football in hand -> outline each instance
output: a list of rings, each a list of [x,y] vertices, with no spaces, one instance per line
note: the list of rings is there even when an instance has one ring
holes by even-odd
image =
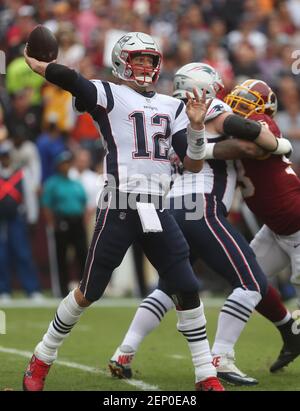
[[[44,62],[49,62],[56,59],[58,54],[58,44],[55,36],[49,29],[41,25],[37,25],[34,29],[30,34],[28,39],[27,46],[27,52],[28,56]]]

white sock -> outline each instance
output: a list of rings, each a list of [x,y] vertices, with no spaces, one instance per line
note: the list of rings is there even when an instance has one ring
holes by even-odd
[[[234,346],[254,309],[261,299],[261,294],[255,291],[251,291],[240,288],[236,288],[233,292],[227,299],[220,312],[218,321],[218,325],[214,344],[212,350],[213,355],[220,354],[227,354],[234,355]]]
[[[187,340],[191,352],[193,364],[195,368],[195,378],[196,382],[202,381],[209,377],[216,376],[216,370],[212,363],[212,357],[206,334],[206,319],[204,313],[203,305],[201,302],[201,305],[194,309],[182,311],[177,311],[178,320],[177,324],[177,328]]]
[[[126,346],[126,353],[129,347],[135,352],[138,348],[140,344],[147,335],[158,326],[166,313],[174,307],[174,304],[171,298],[166,294],[160,290],[157,289],[143,300],[138,309],[126,335],[120,347],[121,351],[123,346]]]
[[[48,329],[41,342],[36,347],[34,353],[37,358],[48,364],[52,364],[56,360],[58,347],[61,346],[64,340],[70,333],[73,327],[78,321],[85,308],[79,306],[76,302],[73,289],[64,300],[62,300],[56,312],[54,320],[50,324]]]
[[[279,327],[289,322],[289,321],[292,317],[290,312],[288,310],[287,313],[285,317],[280,321],[278,322],[274,322],[274,325],[277,327]]]

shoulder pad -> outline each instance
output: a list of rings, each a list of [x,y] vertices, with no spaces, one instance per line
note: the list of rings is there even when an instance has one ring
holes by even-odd
[[[221,100],[217,99],[213,99],[208,109],[205,119],[205,121],[207,121],[211,120],[221,114],[225,112],[232,112],[232,110],[230,106],[229,106]]]

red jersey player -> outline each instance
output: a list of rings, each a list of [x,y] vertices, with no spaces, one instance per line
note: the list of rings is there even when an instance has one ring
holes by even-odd
[[[271,276],[277,274],[290,264],[292,273],[291,280],[297,291],[299,306],[300,304],[300,180],[291,167],[291,162],[284,156],[267,155],[266,158],[253,159],[249,158],[237,161],[238,173],[244,199],[249,208],[264,224],[250,244],[255,253],[259,264],[266,275]],[[268,126],[275,136],[280,137],[281,133],[275,122],[272,118],[277,109],[277,102],[275,94],[264,81],[255,80],[248,80],[237,86],[233,90],[225,99],[226,103],[230,105],[234,113],[263,123]],[[278,359],[271,367],[271,371],[275,371],[290,361],[292,357],[296,357],[296,352],[300,351],[300,347],[293,353],[284,346]],[[294,334],[298,334],[300,329],[293,329]],[[262,308],[268,310],[266,302]]]

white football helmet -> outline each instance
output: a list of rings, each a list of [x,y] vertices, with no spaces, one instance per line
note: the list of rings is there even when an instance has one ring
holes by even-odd
[[[112,62],[113,68],[112,72],[114,76],[126,81],[134,81],[139,86],[144,87],[148,84],[155,83],[158,79],[161,66],[162,56],[158,46],[154,40],[150,35],[140,32],[130,32],[118,40],[112,51]],[[149,55],[153,57],[153,68],[149,68],[138,65],[132,65],[132,58],[141,55]],[[134,75],[134,71],[138,68],[138,75]]]
[[[193,88],[196,88],[200,96],[201,96],[204,89],[206,90],[206,99],[215,98],[219,91],[224,88],[224,86],[221,78],[217,71],[214,68],[207,64],[201,63],[190,63],[180,68],[176,73],[174,79],[174,88],[173,97],[181,99],[186,99],[186,94],[187,90],[193,97]]]

